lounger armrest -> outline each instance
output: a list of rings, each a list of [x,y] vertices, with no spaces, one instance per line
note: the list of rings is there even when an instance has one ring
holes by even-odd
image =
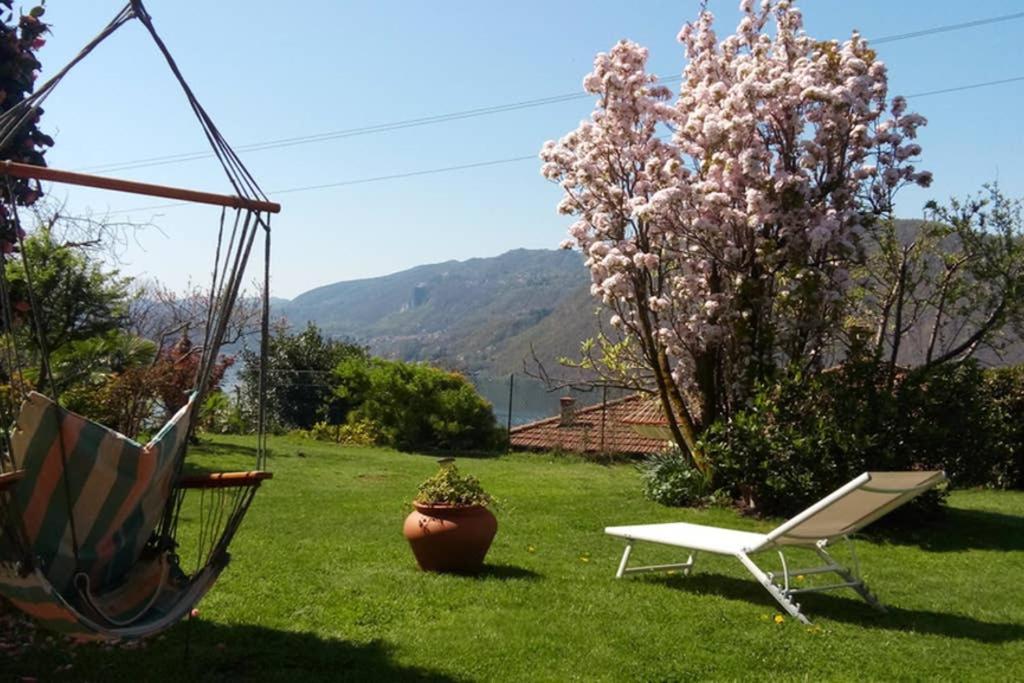
[[[273,478],[273,473],[264,471],[249,471],[245,472],[218,472],[206,474],[185,476],[180,478],[176,484],[176,488],[185,489],[202,489],[225,488],[252,486],[258,486],[264,481]]]
[[[15,486],[24,477],[25,471],[23,470],[16,470],[14,471],[0,474],[0,493]]]

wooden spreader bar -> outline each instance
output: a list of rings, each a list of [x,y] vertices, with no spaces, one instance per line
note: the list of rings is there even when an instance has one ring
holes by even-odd
[[[236,196],[204,192],[80,173],[2,160],[0,164],[0,173],[23,179],[35,179],[170,199],[242,209],[279,213],[281,209],[280,204],[272,202],[247,199]]]
[[[228,488],[257,485],[264,481],[273,478],[273,473],[264,471],[249,471],[247,472],[219,472],[181,477],[177,482],[176,488],[183,489],[197,489]]]

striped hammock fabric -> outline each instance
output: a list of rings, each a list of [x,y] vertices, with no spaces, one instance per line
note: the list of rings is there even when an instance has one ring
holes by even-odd
[[[146,544],[160,520],[170,494],[189,429],[194,395],[146,446],[59,406],[34,391],[23,404],[10,440],[15,466],[26,471],[13,493],[37,567],[23,577],[12,563],[0,563],[0,593],[45,625],[80,638],[105,637],[118,626],[142,627],[142,623],[168,618],[179,611],[181,593],[199,591],[195,601],[211,586],[221,567],[210,567],[190,582],[167,556],[169,550],[148,548]]]
[[[81,607],[76,604],[79,600],[66,598],[55,590],[39,569],[22,577],[13,565],[0,563],[0,593],[17,608],[37,621],[42,627],[71,637],[78,641],[104,641],[147,637],[165,630],[185,617],[213,585],[227,562],[226,556],[221,563],[209,565],[190,580],[173,576],[152,595],[148,594],[152,584],[126,582],[114,592],[113,600],[126,599],[137,601],[138,605],[122,605],[124,612],[117,615],[126,618],[125,625],[110,624],[107,614],[102,615],[87,606]]]

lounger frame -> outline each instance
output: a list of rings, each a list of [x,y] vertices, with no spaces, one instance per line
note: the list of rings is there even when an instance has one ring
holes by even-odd
[[[655,528],[660,525],[606,528],[606,533],[625,538],[626,545],[615,576],[621,578],[630,574],[680,570],[685,577],[692,573],[698,553],[707,552],[713,554],[734,556],[769,593],[790,616],[805,624],[811,623],[794,597],[801,594],[838,590],[849,588],[875,609],[885,612],[885,608],[869,589],[861,576],[853,533],[945,479],[944,472],[935,472],[921,484],[904,488],[887,488],[883,486],[872,486],[872,473],[864,473],[765,535],[746,534],[753,542],[726,552],[723,545],[693,542],[692,547],[681,541],[638,537],[638,531]],[[849,521],[841,533],[831,533],[823,537],[798,533],[802,525],[856,491],[892,495],[896,497]],[[634,545],[640,541],[658,543],[689,550],[686,562],[641,566],[629,566]],[[822,565],[791,569],[784,553],[786,548],[798,548],[812,551],[823,561]],[[781,572],[764,571],[751,556],[775,550],[781,563]],[[839,579],[836,583],[795,587],[795,577],[811,576],[834,573]],[[838,561],[828,550],[838,540],[847,541],[851,560],[849,566]],[[698,527],[703,530],[714,530],[714,527]],[[680,525],[695,528],[700,525]],[[719,529],[726,534],[732,530]]]

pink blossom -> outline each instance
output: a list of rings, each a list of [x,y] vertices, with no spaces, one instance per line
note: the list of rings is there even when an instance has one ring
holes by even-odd
[[[557,211],[576,217],[562,246],[574,245],[586,255],[593,283],[590,291],[613,312],[612,326],[635,330],[640,314],[648,317],[660,348],[673,358],[672,375],[686,393],[696,390],[695,366],[707,354],[728,358],[722,380],[728,387],[744,387],[748,354],[740,340],[750,339],[756,326],[771,326],[764,334],[782,343],[803,333],[809,315],[832,316],[841,294],[852,283],[846,268],[863,216],[890,212],[895,191],[909,183],[930,184],[931,174],[911,164],[923,151],[915,139],[926,118],[908,110],[905,97],[889,98],[887,69],[856,31],[845,41],[820,41],[806,34],[796,2],[741,0],[738,29],[720,40],[714,30],[714,16],[705,10],[678,32],[687,59],[675,101],[646,69],[648,50],[627,40],[596,56],[583,86],[597,97],[593,115],[559,140],[546,142],[540,153],[542,174],[566,191]],[[785,302],[772,310],[775,291]]]

